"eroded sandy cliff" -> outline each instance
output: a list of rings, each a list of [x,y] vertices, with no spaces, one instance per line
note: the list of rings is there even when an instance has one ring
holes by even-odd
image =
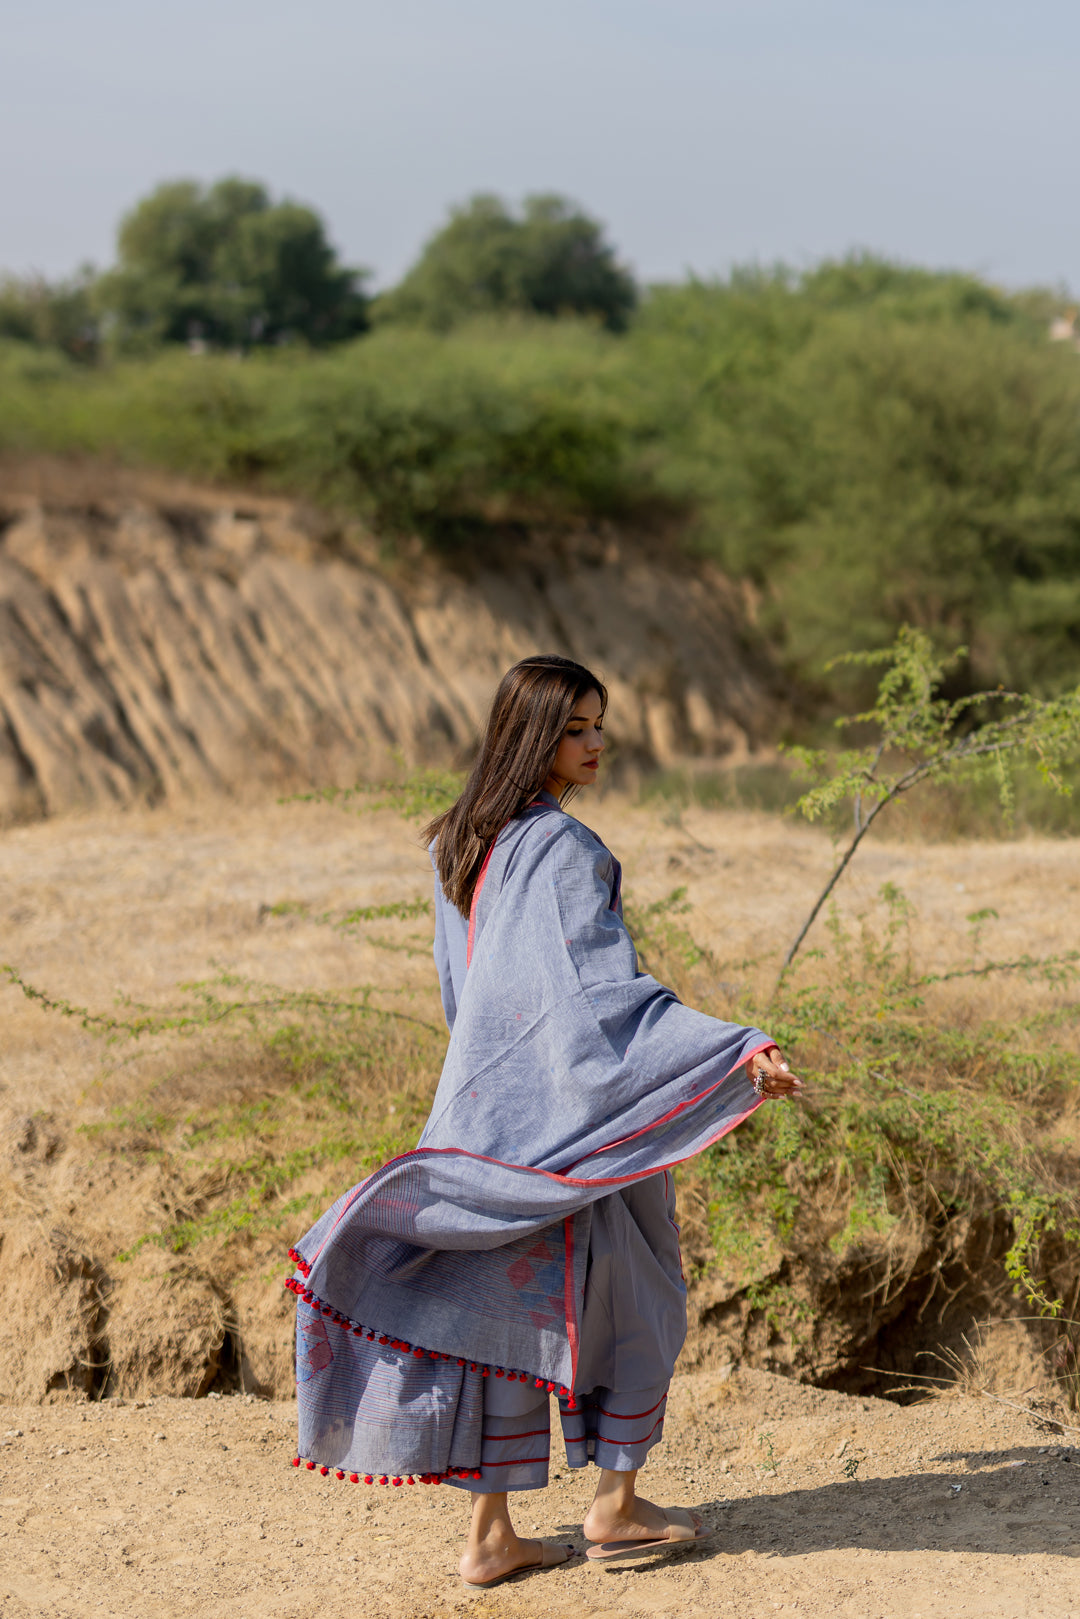
[[[509,662],[536,650],[557,650],[585,660],[611,682],[613,731],[624,765],[670,764],[686,757],[739,757],[765,733],[772,715],[743,643],[741,605],[723,578],[707,569],[656,557],[609,534],[507,541],[503,552],[465,574],[421,557],[384,565],[373,542],[283,500],[256,499],[95,468],[39,468],[0,468],[0,818],[9,821],[85,807],[348,781],[381,774],[398,761],[429,764],[462,758],[472,742],[496,679]]]

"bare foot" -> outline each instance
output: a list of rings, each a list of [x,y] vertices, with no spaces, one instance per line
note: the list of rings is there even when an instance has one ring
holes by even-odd
[[[585,1518],[583,1527],[586,1538],[595,1543],[623,1540],[648,1540],[664,1538],[668,1533],[669,1521],[665,1510],[635,1495],[629,1507],[618,1511],[613,1502],[601,1500],[594,1502]],[[691,1512],[690,1517],[696,1528],[702,1521],[699,1514]]]
[[[499,1535],[487,1538],[475,1546],[469,1546],[460,1558],[459,1569],[462,1579],[471,1584],[486,1585],[528,1568],[544,1566],[553,1566],[569,1560],[573,1549],[567,1546],[551,1545],[540,1540],[522,1539],[516,1536]]]

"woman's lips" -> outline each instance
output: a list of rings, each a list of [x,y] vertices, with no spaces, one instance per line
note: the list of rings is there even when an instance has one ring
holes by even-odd
[[[595,760],[591,761],[586,761],[585,768],[596,770],[599,766],[599,760]]]

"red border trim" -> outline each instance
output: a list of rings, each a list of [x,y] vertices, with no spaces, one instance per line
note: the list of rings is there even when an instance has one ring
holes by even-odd
[[[564,1316],[571,1361],[570,1387],[572,1391],[576,1381],[579,1352],[579,1341],[574,1280],[574,1253],[573,1216],[567,1216],[564,1220]],[[569,1409],[575,1409],[575,1398],[570,1394]]]
[[[506,1168],[517,1169],[574,1187],[615,1186],[629,1185],[650,1175],[669,1170],[706,1150],[744,1122],[763,1104],[763,1099],[757,1099],[745,1111],[726,1122],[724,1126],[693,1152],[685,1156],[631,1175],[587,1178],[562,1174],[525,1165],[513,1164],[455,1147],[441,1148],[417,1148],[386,1161],[373,1175],[413,1157],[453,1155]],[[353,1188],[353,1194],[343,1206],[322,1246],[329,1242],[331,1235],[370,1180],[370,1176]],[[775,1042],[769,1041],[738,1062],[721,1080],[693,1100],[697,1102],[727,1081],[735,1071],[759,1051],[770,1048]],[[647,1125],[624,1140],[632,1140],[656,1125]],[[621,1143],[616,1142],[597,1149],[590,1157],[608,1150]],[[316,1264],[322,1252],[321,1247],[308,1266]]]
[[[752,1050],[719,1080],[715,1082],[700,1093],[678,1104],[667,1113],[647,1123],[627,1136],[617,1139],[591,1151],[585,1157],[590,1158],[634,1140],[676,1117],[684,1111],[697,1105],[730,1079],[737,1069],[743,1066],[759,1053],[773,1048],[776,1043],[771,1040],[767,1040]],[[742,1115],[739,1122],[760,1104],[760,1100]],[[669,1166],[659,1166],[666,1171]],[[659,1173],[659,1169],[651,1172]]]
[[[328,1320],[342,1329],[345,1335],[367,1340],[406,1356],[444,1361],[483,1377],[493,1376],[532,1385],[537,1389],[568,1400],[568,1410],[576,1409],[575,1398],[570,1387],[526,1371],[473,1360],[466,1356],[439,1351],[407,1342],[382,1331],[377,1327],[360,1323],[341,1312],[318,1295],[307,1285],[306,1278],[311,1269],[294,1248],[288,1252],[305,1279],[299,1282],[295,1277],[286,1278],[283,1285],[312,1309],[313,1313]]]
[[[547,1463],[550,1459],[550,1452],[545,1455],[498,1461],[485,1461],[481,1463],[482,1469],[522,1466],[533,1463]]]
[[[652,1408],[641,1413],[629,1414],[625,1415],[608,1411],[605,1407],[596,1407],[599,1412],[616,1420],[639,1420],[650,1415],[664,1403],[668,1397],[667,1391]]]
[[[648,1433],[640,1438],[632,1439],[626,1436],[611,1438],[601,1433],[597,1430],[594,1436],[596,1441],[606,1443],[619,1448],[631,1449],[636,1446],[648,1443],[665,1422],[666,1413],[662,1413]]]
[[[482,1440],[487,1443],[496,1443],[522,1439],[526,1437],[538,1437],[549,1433],[549,1427],[541,1430],[531,1430],[524,1433],[505,1435],[493,1435],[482,1433]]]
[[[466,954],[466,971],[470,965],[473,953],[478,905],[496,843],[497,837],[486,854],[476,881],[470,908]]]
[[[466,971],[471,963],[474,945],[478,905],[490,862],[499,838],[512,821],[507,821],[497,834],[488,850],[480,869],[474,889],[470,908],[466,955]],[[534,800],[518,814],[523,814],[535,807],[550,808],[540,800]]]

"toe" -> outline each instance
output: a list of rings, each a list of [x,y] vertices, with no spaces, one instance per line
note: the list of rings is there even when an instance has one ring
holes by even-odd
[[[669,1528],[669,1539],[671,1527],[677,1526],[683,1531],[691,1529],[695,1531],[701,1528],[703,1521],[700,1514],[692,1510],[678,1507],[668,1507],[663,1509]]]
[[[570,1560],[574,1553],[574,1547],[565,1544],[545,1542],[539,1542],[540,1548],[540,1566],[545,1568],[557,1566]]]

